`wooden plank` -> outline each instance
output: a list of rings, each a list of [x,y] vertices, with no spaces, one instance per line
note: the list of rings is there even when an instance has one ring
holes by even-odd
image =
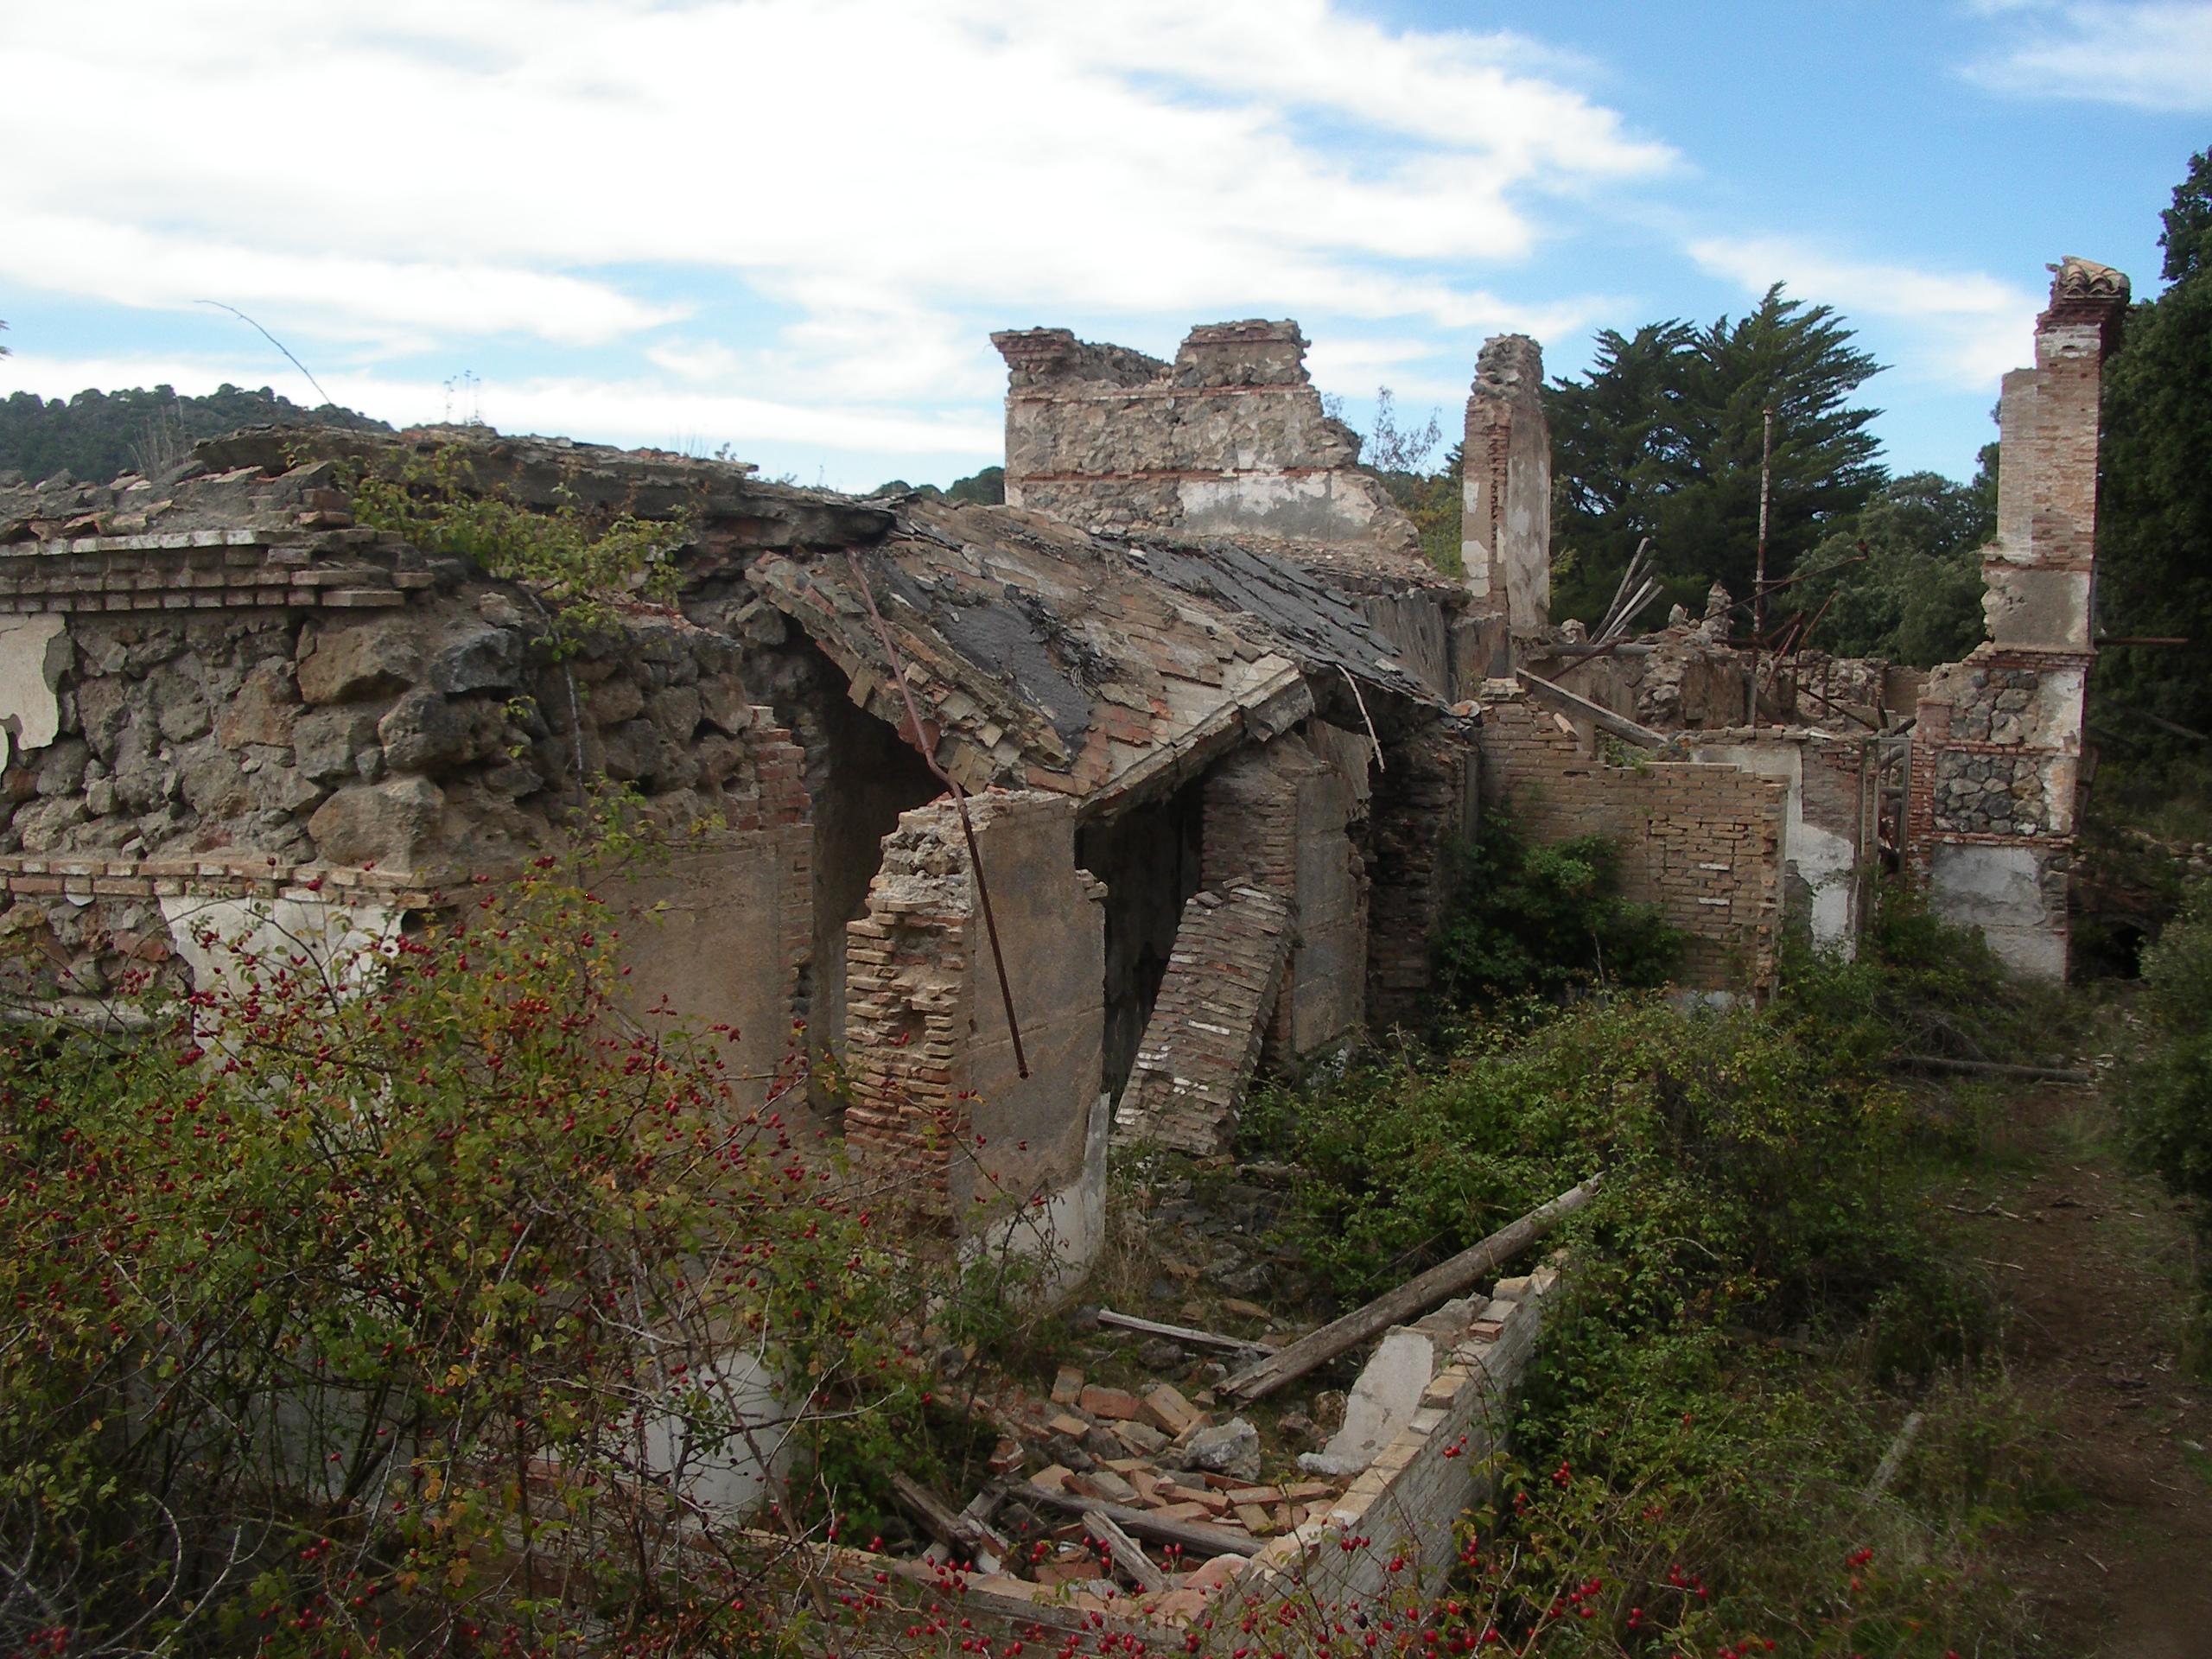
[[[1180,1547],[1205,1559],[1224,1554],[1249,1557],[1259,1554],[1262,1543],[1242,1533],[1179,1521],[1166,1520],[1155,1513],[1089,1497],[1048,1491],[1027,1483],[1014,1491],[1016,1497],[1077,1516],[1096,1509],[1134,1535]]]
[[[1599,1187],[1599,1178],[1593,1176],[1468,1249],[1219,1384],[1217,1393],[1249,1401],[1260,1398],[1374,1336],[1472,1287],[1480,1276],[1529,1246],[1560,1221],[1584,1205]]]
[[[1245,1354],[1269,1352],[1264,1344],[1230,1336],[1125,1314],[1102,1306],[1096,1316],[1100,1325],[1151,1336],[1162,1337],[1198,1346],[1212,1347]]]
[[[1627,719],[1595,702],[1526,670],[1516,671],[1516,679],[1537,701],[1549,703],[1574,718],[1586,720],[1602,730],[1637,746],[1652,749],[1665,748],[1669,741],[1663,734]]]
[[[970,1546],[963,1535],[963,1518],[933,1492],[902,1471],[894,1471],[890,1473],[890,1484],[897,1500],[919,1520],[926,1529],[942,1544],[964,1551]]]
[[[1114,1562],[1140,1590],[1148,1593],[1163,1592],[1169,1587],[1166,1575],[1145,1554],[1141,1547],[1103,1510],[1095,1505],[1083,1512],[1083,1520],[1094,1536],[1106,1544]]]

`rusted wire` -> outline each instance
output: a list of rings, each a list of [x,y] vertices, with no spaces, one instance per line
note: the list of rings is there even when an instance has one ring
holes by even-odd
[[[908,716],[913,745],[931,772],[950,790],[954,799],[981,902],[1019,1077],[1026,1080],[1030,1074],[1014,1005],[990,895],[967,803],[966,791],[937,760],[925,734],[921,716],[906,680],[901,658],[879,609],[871,584],[856,553],[848,549],[849,562]]]

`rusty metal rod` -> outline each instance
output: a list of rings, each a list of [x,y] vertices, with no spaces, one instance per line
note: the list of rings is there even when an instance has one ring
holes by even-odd
[[[982,906],[1019,1077],[1026,1080],[1030,1075],[1015,1011],[984,869],[963,786],[938,761],[925,735],[922,720],[904,672],[903,663],[879,609],[868,579],[856,553],[848,549],[847,556],[907,714],[914,746],[931,773],[947,786],[954,798]]]

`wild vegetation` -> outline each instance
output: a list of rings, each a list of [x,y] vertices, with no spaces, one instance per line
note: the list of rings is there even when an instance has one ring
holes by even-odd
[[[727,1035],[626,1019],[615,1002],[624,918],[548,859],[517,884],[460,894],[450,923],[326,952],[270,925],[245,938],[208,927],[202,943],[228,966],[223,987],[154,1006],[143,1031],[25,1025],[0,1052],[0,1649],[11,1653],[556,1652],[594,1632],[644,1651],[747,1651],[774,1627],[745,1597],[764,1568],[696,1522],[700,1507],[753,1465],[807,1468],[826,1426],[915,1397],[914,1373],[891,1334],[932,1281],[892,1253],[856,1192],[796,1147],[778,1097],[748,1107],[721,1058]],[[763,1409],[772,1376],[788,1409]]]
[[[401,533],[423,550],[467,559],[493,578],[522,582],[547,607],[545,643],[562,648],[612,620],[613,607],[629,601],[668,601],[676,593],[676,571],[670,557],[685,538],[683,523],[587,512],[565,495],[549,513],[521,505],[479,481],[466,451],[446,444],[426,454],[408,451],[394,466],[357,465],[350,479],[354,516],[361,524]]]
[[[1600,1196],[1567,1227],[1569,1300],[1548,1329],[1492,1507],[1476,1519],[1459,1590],[1486,1611],[1509,1651],[1548,1655],[1727,1652],[1917,1655],[2008,1650],[2019,1634],[1991,1554],[1997,1529],[2057,1499],[2046,1442],[1993,1358],[1999,1312],[1929,1217],[1929,1182],[1978,1153],[1974,1096],[1908,1090],[1893,1071],[1897,1053],[1936,1042],[2011,1054],[2035,1023],[2031,1005],[2003,985],[1987,953],[1897,892],[1857,962],[1802,955],[1771,1007],[1688,1010],[1644,993],[1529,1004],[1304,1096],[1274,1094],[1247,1116],[1246,1135],[1298,1172],[1286,1236],[1330,1288],[1351,1300],[1394,1284],[1580,1179],[1603,1172]],[[1922,1419],[1902,1469],[1874,1489],[1877,1467],[1912,1413]]]

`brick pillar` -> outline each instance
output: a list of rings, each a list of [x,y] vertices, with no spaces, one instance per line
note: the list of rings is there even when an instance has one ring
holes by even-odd
[[[2130,294],[2126,276],[2107,267],[2070,257],[2055,268],[2049,307],[2037,321],[2035,366],[2005,376],[2001,403],[1998,537],[1984,552],[1984,611],[1989,638],[1962,663],[1942,665],[1929,674],[1918,706],[1910,776],[1908,830],[1912,864],[1926,874],[1936,909],[1979,930],[2014,969],[2042,978],[2064,977],[2069,941],[2067,890],[2075,846],[2088,673],[2094,658],[2094,579],[2101,362],[2115,344]]]
[[[1466,412],[1463,457],[1463,560],[1476,614],[1489,619],[1485,672],[1496,676],[1510,671],[1510,636],[1535,633],[1548,622],[1550,601],[1549,519],[1551,461],[1548,429],[1541,399],[1544,372],[1538,342],[1520,334],[1492,337],[1482,346]]]
[[[1081,1177],[1090,1111],[1099,1092],[1104,1015],[1103,887],[1074,865],[1074,808],[1065,798],[1042,791],[992,791],[969,801],[1029,1074],[1020,1077],[971,863],[954,804],[944,800],[902,814],[869,891],[867,914],[849,925],[845,1061],[852,1092],[845,1123],[848,1151],[864,1171],[917,1182],[918,1197],[968,1233],[1037,1196],[1063,1190]]]

